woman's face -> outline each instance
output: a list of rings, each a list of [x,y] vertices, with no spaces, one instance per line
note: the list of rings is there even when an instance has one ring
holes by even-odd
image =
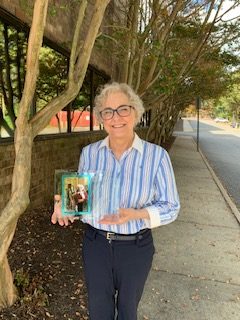
[[[120,138],[132,140],[133,136],[133,132],[136,120],[136,112],[132,107],[128,116],[124,117],[119,116],[115,111],[113,117],[114,118],[107,120],[103,120],[104,127],[109,136],[109,138],[113,140],[117,138],[118,139]],[[115,92],[108,95],[108,96],[104,102],[102,107],[100,111],[102,111],[105,109],[110,108],[116,110],[119,106],[124,105],[130,106],[130,103],[128,98],[124,93],[120,92]]]

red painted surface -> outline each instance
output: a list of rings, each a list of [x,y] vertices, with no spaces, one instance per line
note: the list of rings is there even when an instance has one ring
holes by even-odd
[[[72,123],[72,127],[89,127],[90,125],[90,112],[88,111],[82,111],[84,112],[78,111],[72,111],[71,114]],[[66,127],[67,125],[67,111],[60,111],[58,114],[59,120],[61,124],[62,127]],[[56,116],[54,116],[51,120],[50,122],[50,126],[54,127],[58,127],[58,120]],[[94,115],[93,116],[93,126],[99,125]]]

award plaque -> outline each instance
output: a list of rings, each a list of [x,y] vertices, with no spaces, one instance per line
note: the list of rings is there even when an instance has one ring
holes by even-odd
[[[55,202],[61,204],[61,210],[63,215],[76,216],[78,215],[89,214],[91,213],[91,201],[92,197],[91,190],[91,183],[92,175],[87,173],[79,174],[75,172],[69,172],[62,170],[55,170],[55,190],[54,194]]]
[[[98,221],[107,214],[117,214],[119,209],[120,189],[120,180],[111,172],[98,172],[90,173],[88,172],[80,173],[63,170],[55,170],[55,188],[54,193],[55,205],[61,206],[61,211],[62,215],[73,216],[82,216],[82,219],[89,219]]]
[[[87,174],[82,174],[72,173],[70,174],[63,174],[62,177],[62,211],[64,215],[70,215],[75,214],[73,215],[90,214],[91,212],[91,175]]]

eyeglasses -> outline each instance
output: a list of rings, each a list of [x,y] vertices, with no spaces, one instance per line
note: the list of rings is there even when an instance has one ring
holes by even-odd
[[[117,109],[107,108],[101,111],[100,114],[101,118],[104,120],[109,120],[113,118],[115,112],[121,117],[126,117],[130,115],[131,111],[131,109],[135,109],[135,108],[129,105],[120,105]]]

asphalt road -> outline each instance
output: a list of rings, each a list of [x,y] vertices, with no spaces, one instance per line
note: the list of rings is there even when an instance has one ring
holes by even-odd
[[[229,195],[240,210],[240,129],[231,128],[229,124],[223,124],[221,123],[217,124],[212,120],[200,120],[199,129],[199,146],[204,155],[205,155],[214,171],[226,189]],[[191,135],[196,139],[197,121],[193,119],[188,119],[193,131],[185,131],[184,134]]]

